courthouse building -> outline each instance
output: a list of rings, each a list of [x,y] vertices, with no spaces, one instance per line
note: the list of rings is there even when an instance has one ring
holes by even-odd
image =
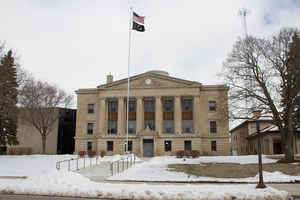
[[[130,77],[130,91],[128,119],[128,149],[137,155],[147,157],[163,155],[175,155],[176,151],[181,150],[198,150],[201,155],[230,155],[229,132],[229,124],[226,116],[227,110],[227,97],[228,87],[225,85],[202,85],[201,83],[172,77],[165,71],[150,71]],[[78,100],[75,145],[75,153],[92,150],[98,153],[105,151],[107,155],[118,154],[123,154],[126,148],[125,146],[126,142],[127,78],[113,82],[113,75],[107,75],[107,83],[94,88],[86,89],[80,89],[76,91]]]

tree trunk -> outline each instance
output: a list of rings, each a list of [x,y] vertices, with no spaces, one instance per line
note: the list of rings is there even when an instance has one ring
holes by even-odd
[[[42,154],[46,154],[46,138],[47,136],[46,135],[42,135]]]
[[[289,116],[287,132],[286,136],[285,149],[285,158],[288,160],[294,160],[294,135],[293,131],[291,115]]]

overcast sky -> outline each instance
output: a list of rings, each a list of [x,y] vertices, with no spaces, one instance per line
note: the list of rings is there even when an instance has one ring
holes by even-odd
[[[127,77],[129,19],[129,2],[139,15],[145,16],[145,23],[146,33],[132,32],[132,52],[130,74],[135,75],[151,70],[167,70],[171,76],[200,82],[204,84],[213,84],[221,82],[215,75],[222,70],[222,64],[231,50],[233,44],[243,33],[242,19],[238,15],[239,9],[246,8],[250,11],[247,20],[248,33],[257,36],[269,36],[277,32],[283,27],[300,27],[300,0],[211,0],[207,1],[201,0],[140,0],[136,1],[116,0],[0,0],[0,40],[6,42],[8,47],[13,48],[19,56],[22,67],[32,72],[38,79],[45,80],[55,84],[71,93],[80,88],[92,88],[106,82],[106,76],[111,72],[115,80]]]

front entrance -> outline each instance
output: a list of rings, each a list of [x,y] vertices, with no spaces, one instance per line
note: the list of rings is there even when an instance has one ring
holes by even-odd
[[[143,139],[143,157],[153,157],[154,149],[154,144],[153,139]]]

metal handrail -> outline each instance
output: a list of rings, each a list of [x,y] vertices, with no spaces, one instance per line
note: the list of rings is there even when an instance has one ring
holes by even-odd
[[[85,168],[89,166],[86,163],[86,158],[89,158],[90,163],[89,167],[91,167],[93,164],[92,160],[95,159],[96,163],[95,165],[98,165],[98,160],[100,156],[90,157],[82,156],[84,157],[73,158],[65,160],[57,161],[56,164],[56,169],[59,170],[61,169],[61,163],[63,163],[67,162],[68,164],[68,171],[72,170],[71,169],[71,162],[76,162],[76,169],[74,170],[78,170],[80,169],[79,164],[79,160],[82,159],[83,159],[83,168]]]
[[[122,158],[118,160],[110,162],[110,167],[111,175],[112,175],[122,172],[130,167],[134,164],[135,164],[136,160],[136,156],[133,154],[128,154],[130,155],[125,158]],[[126,161],[126,167],[125,164],[125,159]],[[114,172],[115,169],[115,174]]]

